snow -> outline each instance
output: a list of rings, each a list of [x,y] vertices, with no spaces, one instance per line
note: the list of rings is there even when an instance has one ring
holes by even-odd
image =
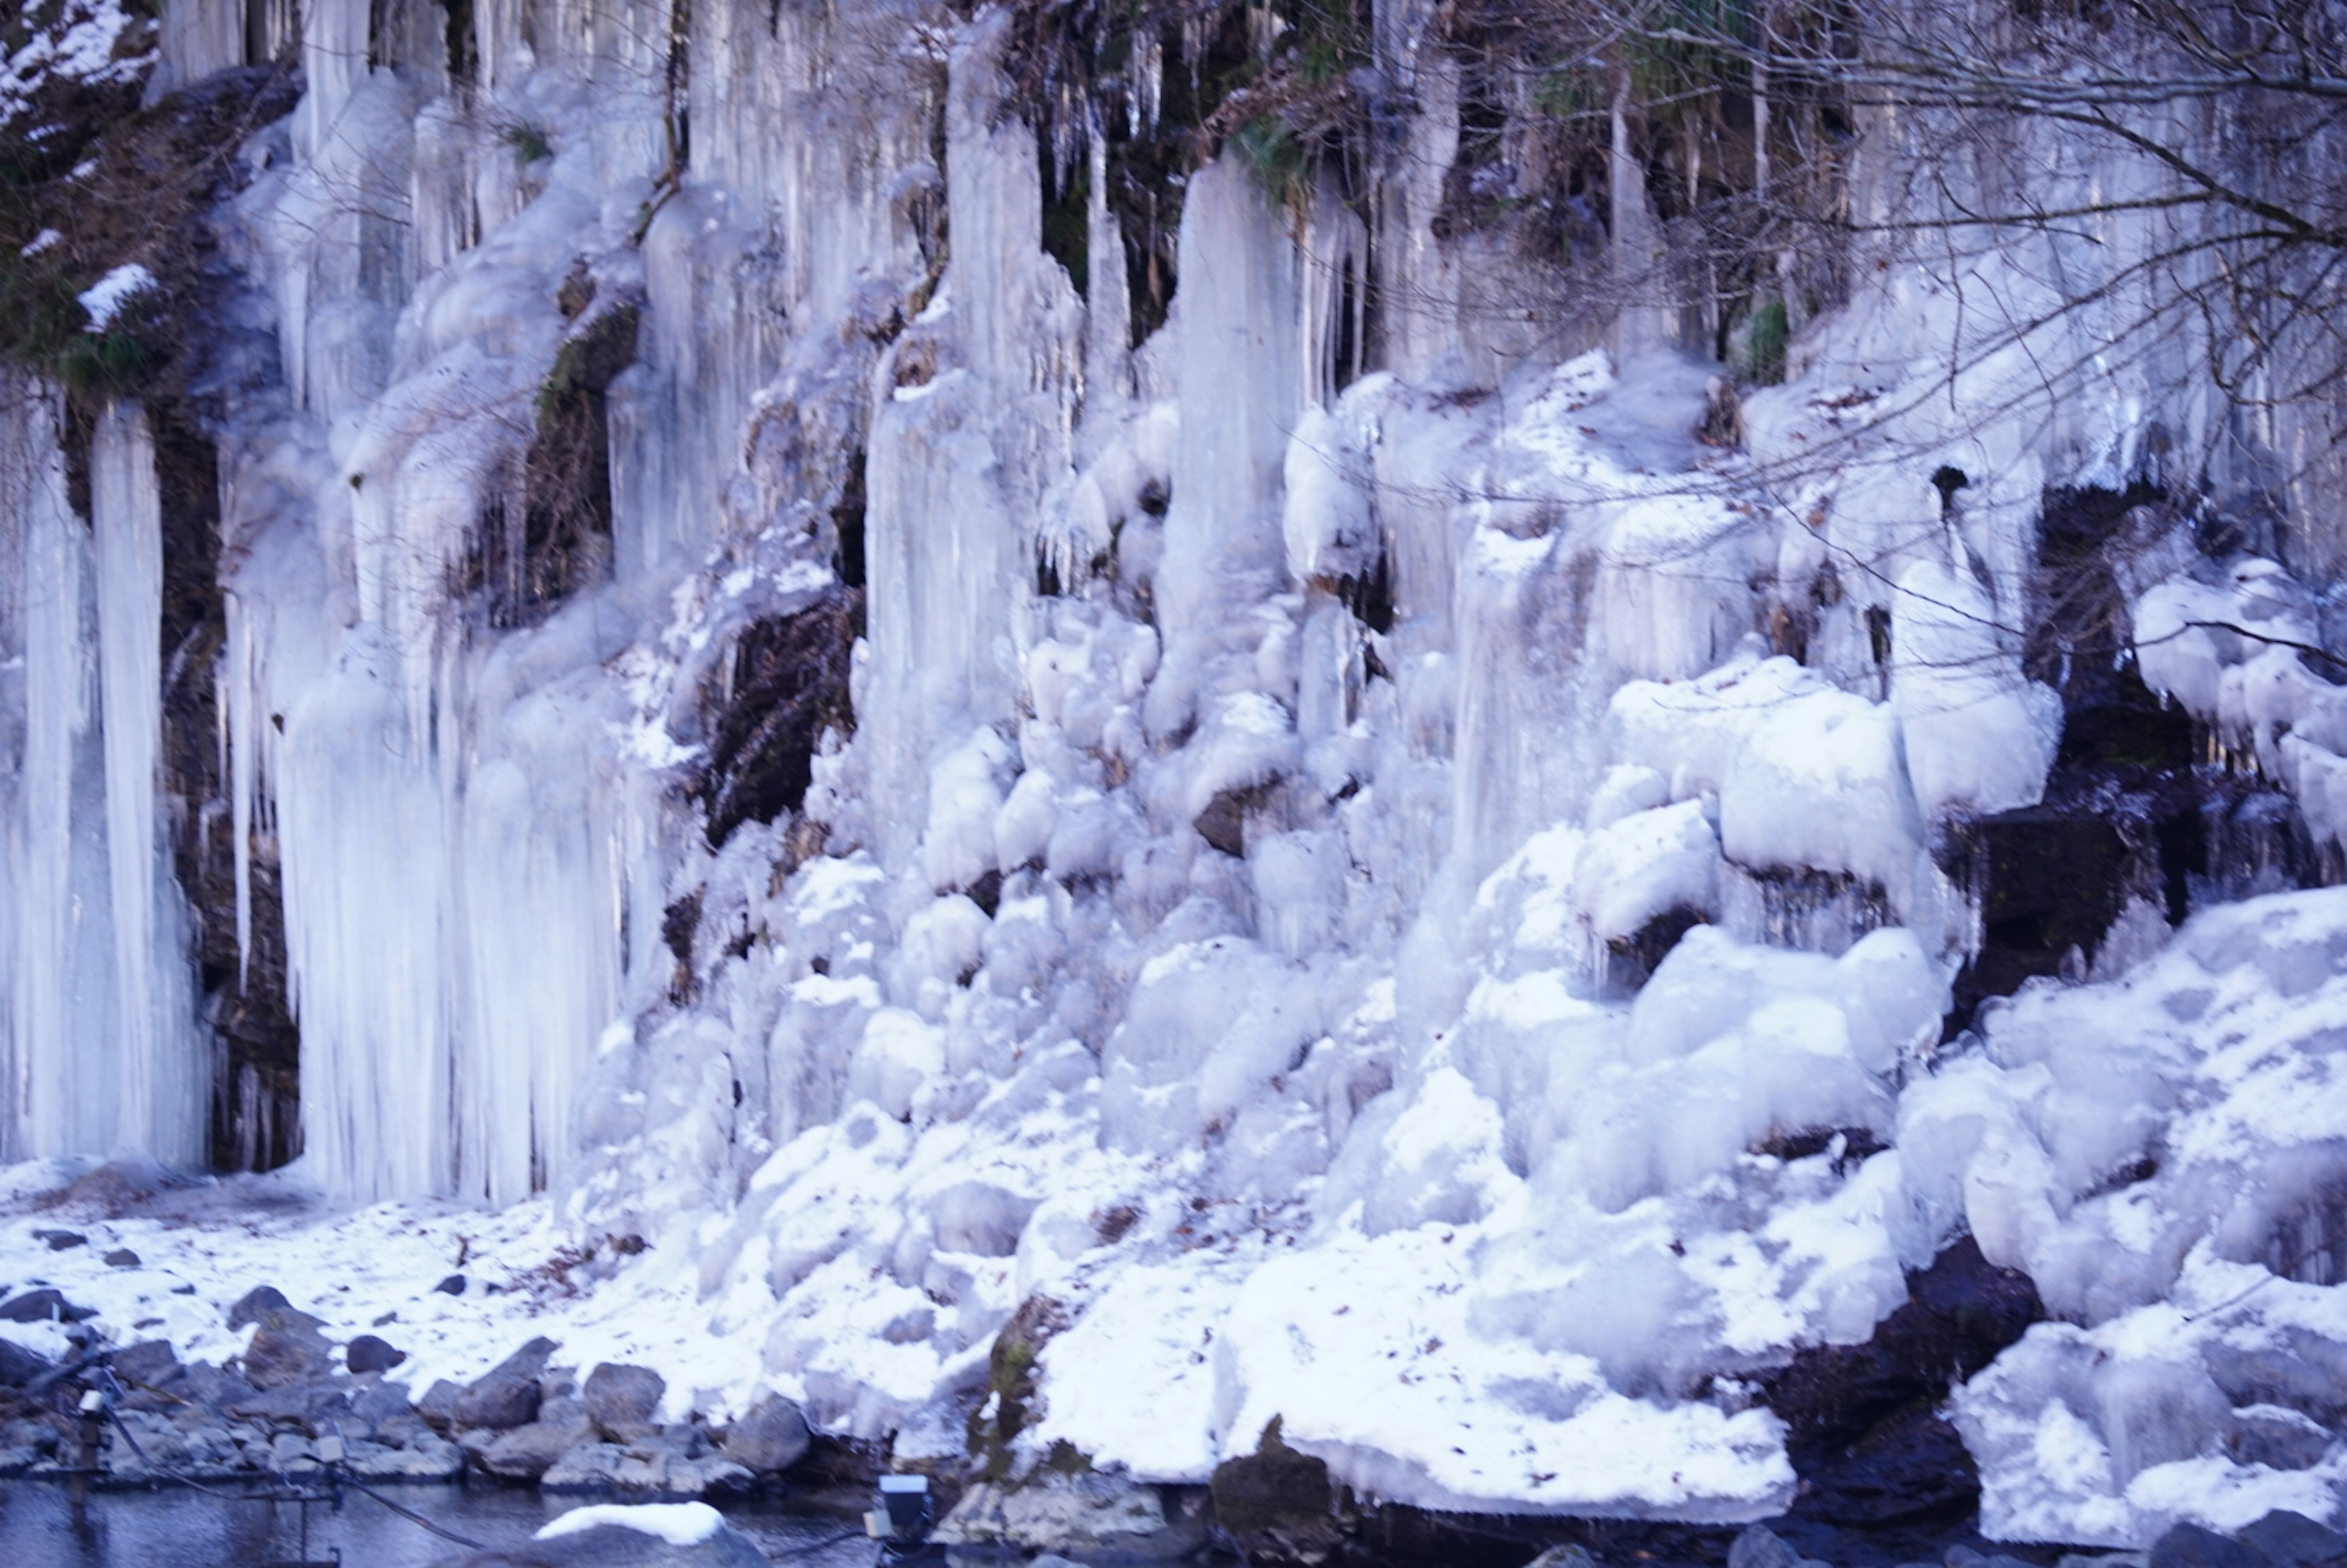
[[[158,287],[158,280],[144,263],[129,262],[115,267],[76,297],[88,317],[86,332],[105,333],[131,300]]]
[[[554,1540],[606,1525],[651,1535],[675,1547],[690,1547],[710,1540],[724,1524],[723,1514],[704,1502],[659,1504],[592,1504],[571,1509],[536,1532],[533,1540]]]
[[[1980,939],[1974,899],[1933,857],[1967,819],[2038,803],[2061,738],[2058,700],[2022,667],[2038,505],[2049,485],[2127,478],[2158,391],[2122,366],[2040,402],[2028,343],[1977,354],[1981,297],[2034,318],[2045,256],[1901,263],[1805,335],[1794,379],[1746,400],[1747,451],[1699,439],[1717,366],[1638,342],[1531,348],[1460,306],[1468,262],[1430,229],[1449,152],[1426,142],[1379,205],[1392,364],[1339,385],[1337,276],[1369,237],[1328,190],[1275,206],[1234,157],[1189,179],[1172,318],[1136,349],[1120,268],[1077,282],[1040,249],[1037,139],[1004,104],[1002,16],[916,28],[887,5],[695,16],[690,159],[671,169],[663,52],[565,0],[543,16],[481,14],[476,112],[371,59],[363,9],[304,13],[302,108],[247,150],[253,183],[217,217],[265,319],[220,425],[225,634],[219,688],[239,949],[249,968],[274,853],[301,1040],[302,1158],[288,1172],[51,1214],[35,1196],[117,1150],[196,1160],[204,1081],[187,927],[159,823],[157,474],[138,411],[108,409],[92,441],[89,528],[71,514],[52,393],[12,383],[1,449],[0,712],[9,1156],[0,1276],[52,1281],[113,1335],[232,1355],[221,1307],[266,1280],[345,1337],[385,1322],[410,1388],[475,1375],[541,1330],[567,1362],[642,1361],[668,1376],[671,1410],[725,1416],[778,1391],[827,1431],[949,1458],[980,1402],[997,1331],[1039,1296],[1057,1307],[1015,1465],[1061,1442],[1150,1481],[1200,1482],[1270,1426],[1361,1493],[1444,1509],[1741,1521],[1781,1511],[1796,1477],[1753,1382],[1809,1346],[1861,1343],[1953,1236],[2031,1276],[2055,1314],[1955,1399],[1998,1535],[2141,1544],[2168,1522],[2320,1504],[2347,1471],[2307,1374],[2347,1343],[2332,1286],[2292,1276],[2338,1180],[2331,1055],[2347,910],[2331,892],[2207,910],[2180,938],[2139,906],[2122,978],[2026,990],[1942,1044],[1952,980]],[[2265,559],[2200,561],[2172,538],[2127,569],[2138,668],[2337,845],[2347,834],[2347,710],[2319,656],[2321,590]],[[611,384],[609,557],[564,603],[496,620],[465,585],[529,446],[545,379],[594,312],[637,309],[640,358]],[[743,629],[845,595],[858,473],[865,571],[847,725],[817,745],[804,811],[707,843],[698,788]],[[174,12],[160,67],[194,80],[227,49],[220,15]],[[92,72],[112,9],[83,5],[90,34],[9,70]],[[84,298],[100,330],[150,278],[126,265]],[[687,1531],[702,1515],[583,1509],[565,1517]],[[553,154],[520,168],[497,125],[538,127]],[[29,1230],[66,1214],[91,1245],[51,1254]],[[1104,200],[1087,216],[1097,257],[1122,250]],[[1927,481],[1942,462],[1972,476],[1957,505]]]

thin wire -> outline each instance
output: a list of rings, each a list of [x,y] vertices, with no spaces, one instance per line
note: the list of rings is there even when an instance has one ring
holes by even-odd
[[[107,1399],[104,1410],[137,1456],[149,1469],[206,1494],[231,1501],[320,1501],[316,1494],[292,1484],[290,1476],[282,1491],[272,1493],[231,1493],[210,1487],[189,1473],[156,1461],[142,1447],[121,1417],[111,1398]],[[326,1473],[332,1484],[349,1487],[436,1535],[474,1550],[487,1550],[487,1544],[450,1530],[384,1495],[354,1478],[339,1472],[338,1467],[329,1466]],[[122,1390],[109,1367],[101,1367],[100,1375],[112,1395]]]

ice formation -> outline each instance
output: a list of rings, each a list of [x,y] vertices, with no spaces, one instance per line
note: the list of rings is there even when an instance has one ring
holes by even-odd
[[[2046,496],[2140,478],[2149,425],[2206,417],[2149,359],[2040,383],[2076,321],[1998,339],[1966,298],[2030,320],[2055,265],[1994,247],[1889,267],[1805,333],[1792,378],[1743,400],[1741,445],[1705,441],[1716,374],[1630,321],[1603,343],[1532,343],[1463,310],[1500,262],[1437,238],[1449,79],[1432,67],[1378,223],[1390,278],[1381,369],[1361,371],[1363,219],[1324,182],[1270,197],[1236,151],[1188,178],[1170,315],[1141,339],[1119,218],[1092,182],[1077,273],[1042,247],[1045,189],[1068,190],[1013,90],[1009,19],[897,5],[699,6],[679,36],[653,5],[480,8],[461,63],[435,20],[387,39],[347,0],[290,13],[172,0],[155,80],[177,87],[295,46],[306,87],[290,121],[253,130],[217,230],[250,289],[216,428],[222,629],[213,660],[224,812],[173,824],[158,789],[161,543],[155,439],[136,400],[109,402],[87,442],[87,521],[73,512],[55,388],[6,384],[0,686],[6,1149],[203,1159],[212,1072],[172,834],[227,834],[239,975],[282,917],[285,994],[299,1025],[300,1176],[336,1201],[551,1198],[571,1235],[649,1238],[609,1294],[687,1277],[699,1331],[756,1359],[694,1390],[719,1406],[783,1390],[830,1430],[958,1454],[999,1329],[1027,1302],[1051,1306],[1022,1463],[1061,1441],[1146,1480],[1199,1481],[1270,1426],[1363,1492],[1435,1508],[1737,1520],[1781,1511],[1796,1479],[1760,1384],[1803,1348],[1861,1343],[1957,1235],[2032,1277],[2054,1314],[1957,1398],[1993,1533],[2138,1543],[2179,1517],[2234,1525],[2278,1503],[2332,1517],[2347,1456],[2293,1360],[2347,1355],[2322,1216],[2339,1181],[2327,1064],[2347,907],[2321,890],[2209,910],[2131,976],[2024,993],[1943,1044],[1953,985],[1990,935],[1962,835],[2040,805],[2063,739],[2064,703],[2024,643]],[[2283,788],[2334,857],[2347,824],[2347,712],[2309,594],[2272,560],[2198,561],[2180,527],[2128,563],[2132,648],[2144,680]],[[541,582],[533,487],[567,396],[590,411],[607,524]],[[128,261],[82,298],[98,330],[143,282]],[[1127,84],[1135,125],[1158,112],[1153,52]],[[2098,242],[2121,258],[2150,242],[2123,214]],[[2137,167],[2055,172],[2127,187]]]

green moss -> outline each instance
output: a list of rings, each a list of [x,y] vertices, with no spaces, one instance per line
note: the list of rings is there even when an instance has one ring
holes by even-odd
[[[1311,154],[1299,138],[1275,115],[1262,115],[1247,121],[1230,139],[1230,144],[1266,198],[1291,210],[1299,209],[1308,199]]]
[[[509,125],[502,132],[503,138],[515,156],[518,164],[526,167],[552,155],[551,144],[543,128],[524,120]]]
[[[1783,381],[1790,333],[1788,313],[1783,298],[1771,293],[1753,312],[1741,334],[1738,366],[1747,380],[1760,385],[1774,385]]]

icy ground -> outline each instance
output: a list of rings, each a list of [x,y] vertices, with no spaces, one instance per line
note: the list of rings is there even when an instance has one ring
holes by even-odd
[[[1178,1201],[1178,1172],[1081,1150],[1047,1106],[911,1133],[876,1112],[817,1131],[775,1157],[742,1212],[830,1255],[775,1296],[768,1269],[733,1267],[712,1234],[581,1260],[542,1199],[492,1212],[423,1201],[345,1208],[304,1194],[294,1175],[237,1178],[139,1194],[136,1169],[88,1167],[46,1161],[8,1170],[0,1279],[57,1287],[118,1341],[167,1337],[187,1356],[219,1360],[242,1348],[223,1309],[255,1284],[274,1284],[341,1338],[373,1330],[410,1352],[395,1380],[468,1379],[538,1333],[560,1341],[558,1364],[634,1361],[668,1377],[669,1416],[736,1414],[771,1386],[820,1404],[826,1385],[901,1389],[912,1407],[957,1372],[932,1358],[929,1297],[888,1277],[887,1211],[959,1214],[967,1232],[939,1235],[930,1264],[970,1271],[975,1299],[1008,1304],[1049,1288],[1081,1314],[1042,1353],[1046,1410],[1035,1444],[1063,1439],[1150,1479],[1202,1481],[1224,1441],[1275,1417],[1355,1482],[1430,1504],[1533,1509],[1551,1481],[1626,1508],[1774,1511],[1791,1484],[1773,1417],[1761,1409],[1657,1399],[1705,1371],[1765,1364],[1799,1339],[1860,1340],[1902,1294],[1899,1274],[1966,1224],[1991,1261],[2028,1270],[2055,1314],[1958,1395],[1954,1414],[1983,1467],[1983,1531],[1999,1537],[2141,1543],[2180,1518],[2234,1530],[2276,1507],[2324,1515],[2347,1463],[2333,1431],[2347,1326],[2322,1235],[2288,1229],[2341,1170],[2335,1049],[2347,1034],[2347,891],[2262,898],[2201,916],[2168,951],[2116,983],[2033,990],[1991,1013],[1981,1047],[1918,1067],[1895,1092],[1857,1066],[1931,1014],[1897,989],[1904,938],[1883,933],[1837,961],[1691,937],[1629,1008],[1574,1007],[1585,1122],[1624,1186],[1608,1206],[1508,1173],[1502,1115],[1456,1067],[1437,1066],[1382,1135],[1383,1168],[1331,1222]],[[1871,1126],[1897,1143],[1840,1175],[1841,1146],[1791,1161],[1740,1152],[1756,1103],[1787,1122]],[[1558,1021],[1487,979],[1466,1031]],[[1014,1254],[981,1234],[1010,1189],[1047,1194]],[[58,1324],[0,1324],[0,1333],[53,1357],[67,1348]],[[1686,1170],[1666,1189],[1624,1163],[1630,1147]],[[806,1370],[772,1378],[771,1331]],[[974,1163],[969,1143],[992,1127],[1006,1134]],[[1663,1132],[1638,1124],[1641,1104],[1669,1112]],[[59,1250],[36,1233],[64,1228],[87,1239]],[[1098,1215],[1131,1204],[1103,1243]],[[1645,1067],[1612,1056],[1636,1038]]]

